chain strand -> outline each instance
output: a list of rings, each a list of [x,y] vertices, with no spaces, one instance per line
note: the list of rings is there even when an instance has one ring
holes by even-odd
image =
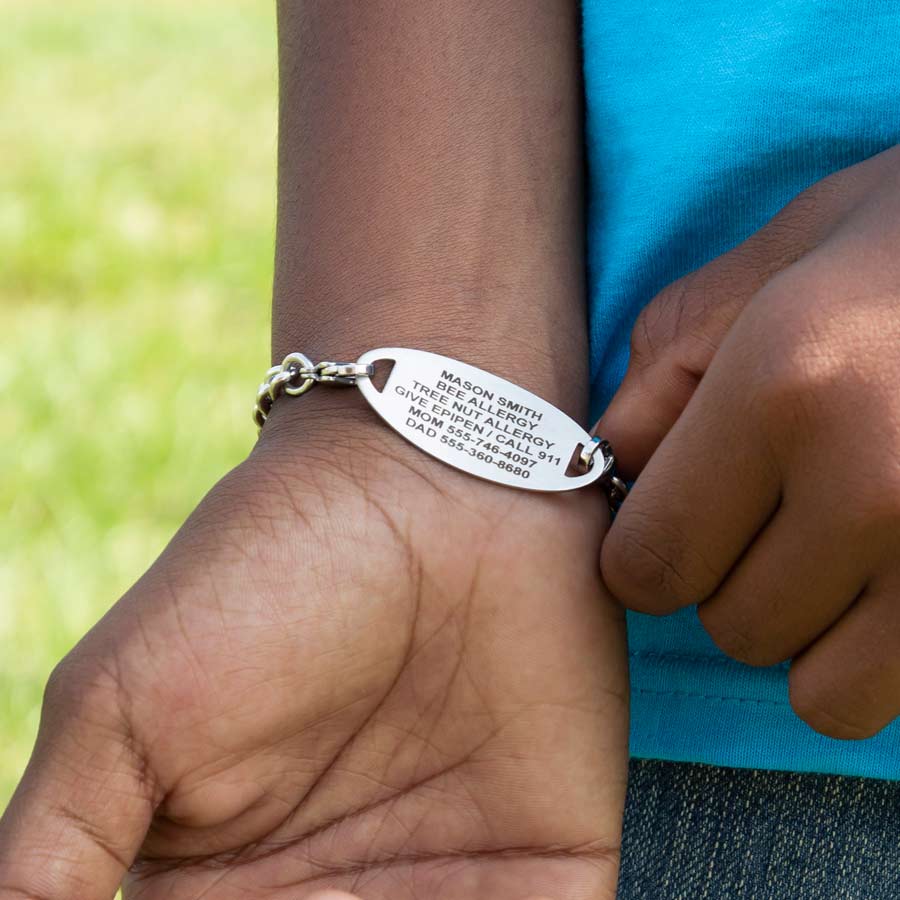
[[[284,394],[300,396],[318,384],[355,385],[358,378],[371,377],[374,373],[374,366],[326,361],[315,364],[304,354],[295,352],[285,357],[281,364],[269,369],[257,392],[253,418],[260,432],[264,425],[275,401]],[[614,511],[621,505],[629,491],[624,481],[615,475],[615,459],[609,441],[594,437],[583,449],[579,457],[580,466],[586,471],[591,470],[596,463],[594,456],[599,453],[602,460],[603,471],[596,481],[605,489],[610,507]]]
[[[265,423],[275,401],[283,394],[294,396],[302,395],[319,383],[339,385],[355,385],[358,378],[371,376],[375,368],[371,365],[360,365],[356,363],[339,363],[331,361],[324,361],[314,364],[308,357],[301,353],[290,353],[280,364],[269,369],[262,384],[258,387],[253,415],[254,421],[260,431]]]

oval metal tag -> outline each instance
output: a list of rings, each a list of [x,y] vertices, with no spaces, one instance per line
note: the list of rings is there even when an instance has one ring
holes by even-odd
[[[506,380],[460,361],[428,352],[403,348],[382,348],[365,352],[357,362],[363,366],[387,359],[395,363],[381,392],[369,378],[359,378],[356,383],[370,405],[388,424],[410,442],[445,463],[482,478],[510,486],[537,491],[568,491],[586,486],[604,474],[601,459],[586,473],[567,477],[566,473],[575,450],[591,442],[591,436],[567,415],[543,399]]]

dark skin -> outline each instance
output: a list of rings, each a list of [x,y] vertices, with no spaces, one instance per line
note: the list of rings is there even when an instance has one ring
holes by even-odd
[[[766,666],[790,659],[790,700],[797,714],[817,731],[838,739],[862,739],[876,734],[900,714],[900,371],[897,352],[900,328],[900,147],[894,147],[812,185],[748,241],[668,288],[645,309],[634,332],[632,362],[624,384],[600,424],[630,474],[643,473],[602,548],[602,567],[607,585],[628,607],[659,615],[698,602],[700,619],[721,649],[744,663]]]
[[[253,454],[211,491],[156,563],[58,668],[48,688],[38,743],[19,790],[0,822],[0,900],[108,900],[123,881],[126,900],[294,900],[341,888],[375,898],[614,898],[626,771],[627,693],[623,621],[594,564],[609,523],[599,490],[544,497],[480,482],[422,455],[382,425],[354,392],[320,389],[298,400],[279,401]],[[672,287],[648,309],[635,333],[634,366],[601,426],[631,475],[647,467],[603,547],[602,574],[625,604],[656,613],[702,599],[701,616],[724,650],[751,663],[798,656],[790,678],[797,711],[821,731],[843,737],[866,736],[897,714],[896,480],[853,480],[891,459],[897,390],[886,360],[896,357],[896,154],[824,182],[749,243]],[[315,358],[353,359],[369,347],[407,345],[458,357],[522,384],[580,420],[586,411],[587,369],[582,236],[582,123],[577,4],[501,2],[281,2],[279,9],[281,109],[273,359],[299,349]],[[801,554],[776,540],[746,552],[776,508],[803,525]],[[845,435],[851,434],[857,466],[847,470]],[[842,494],[819,489],[839,470]],[[830,572],[823,593],[799,589]]]
[[[622,614],[605,592],[592,560],[607,527],[606,505],[599,489],[552,497],[520,492],[473,479],[421,454],[380,423],[355,392],[319,388],[301,399],[279,401],[252,455],[211,491],[159,559],[59,667],[48,688],[38,743],[19,789],[0,823],[0,900],[109,900],[122,882],[127,900],[299,900],[325,888],[358,891],[367,898],[519,898],[539,894],[576,899],[614,898],[626,770],[627,688]],[[577,3],[496,3],[283,2],[279,6],[281,109],[273,357],[298,349],[315,358],[352,359],[373,346],[407,345],[455,356],[515,381],[582,419],[587,391],[581,200],[582,172]]]

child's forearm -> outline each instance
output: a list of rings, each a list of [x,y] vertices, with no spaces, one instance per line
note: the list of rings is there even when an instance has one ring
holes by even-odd
[[[586,398],[586,337],[583,287],[581,97],[577,3],[459,2],[282,2],[279,6],[281,92],[277,253],[274,296],[273,354],[277,361],[294,349],[317,358],[353,358],[370,347],[406,344],[460,357],[518,381],[578,416]]]

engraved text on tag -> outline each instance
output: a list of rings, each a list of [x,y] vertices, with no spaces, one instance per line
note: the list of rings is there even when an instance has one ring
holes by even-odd
[[[592,439],[575,421],[546,401],[508,381],[457,360],[419,350],[386,347],[366,352],[357,363],[370,364],[387,359],[395,362],[383,391],[378,391],[368,378],[356,382],[370,405],[392,427],[413,444],[442,461],[471,474],[503,484],[536,491],[566,491],[582,487],[601,477],[603,466],[597,463],[588,473],[572,476],[565,475],[575,450]]]

